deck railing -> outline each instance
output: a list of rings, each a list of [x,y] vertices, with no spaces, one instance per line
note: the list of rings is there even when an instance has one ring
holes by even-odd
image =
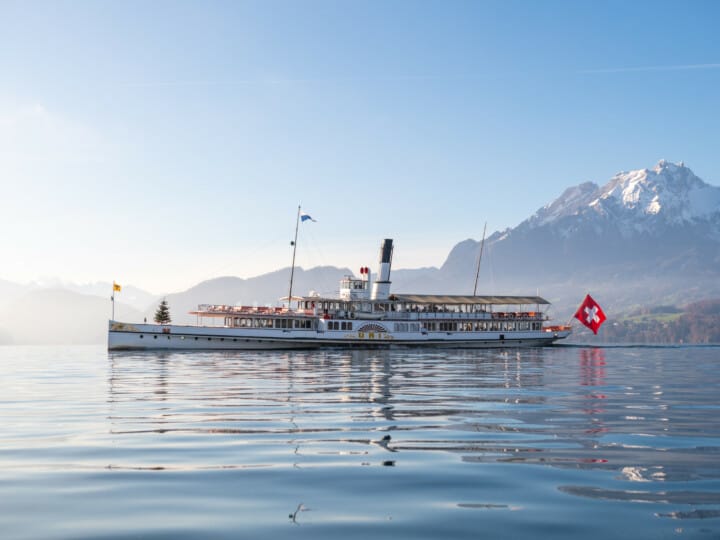
[[[396,311],[384,312],[380,311],[372,313],[347,311],[330,311],[327,315],[318,312],[318,315],[324,318],[341,319],[364,319],[363,315],[371,315],[367,318],[381,317],[386,319],[415,321],[438,320],[501,320],[524,321],[544,321],[549,318],[543,313],[539,312],[464,312],[442,311]],[[315,310],[289,310],[285,307],[251,306],[235,306],[215,304],[199,304],[197,314],[234,316],[243,315],[286,316],[315,316]]]

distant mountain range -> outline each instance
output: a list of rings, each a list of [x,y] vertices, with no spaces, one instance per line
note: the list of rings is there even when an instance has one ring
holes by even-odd
[[[585,292],[592,292],[610,317],[633,308],[683,304],[720,297],[720,188],[705,183],[682,163],[674,164],[662,160],[653,168],[619,173],[602,186],[587,182],[569,188],[518,226],[494,233],[486,239],[480,277],[478,294],[540,294],[553,302],[553,314],[561,321],[567,321]],[[24,286],[0,280],[0,342],[30,342],[34,333],[23,330],[40,316],[61,328],[58,335],[48,339],[64,342],[104,342],[109,309],[110,282],[85,285],[53,284],[52,295],[44,294],[42,284]],[[285,296],[291,269],[287,268],[252,278],[223,277],[207,280],[183,292],[166,295],[174,322],[183,323],[195,322],[187,312],[204,303],[276,305],[279,296]],[[392,270],[393,290],[398,292],[472,294],[480,242],[469,238],[454,246],[442,266],[417,269]],[[339,278],[352,272],[347,268],[321,267],[295,270],[295,292],[302,295],[313,289],[323,294],[337,294]],[[130,286],[118,296],[118,320],[151,320],[159,297]],[[70,306],[83,306],[69,317]],[[397,238],[398,249],[402,249],[402,238]]]
[[[706,184],[684,165],[660,161],[654,168],[619,173],[602,187],[589,182],[569,188],[558,198],[515,227],[492,234],[485,244],[492,284],[503,290],[537,285],[542,293],[555,303],[558,311],[567,311],[584,291],[595,291],[611,311],[617,312],[634,305],[680,304],[720,296],[720,188]],[[440,271],[444,280],[470,283],[471,273],[470,267],[480,246],[477,241],[468,240],[455,246]]]
[[[100,282],[85,284],[70,283],[53,280],[21,284],[0,280],[0,344],[84,344],[101,343],[107,339],[107,320],[111,317],[111,300],[112,282]],[[132,286],[122,288],[122,295],[117,295],[116,312],[118,316],[132,320],[140,320],[147,307],[157,302],[157,296]]]

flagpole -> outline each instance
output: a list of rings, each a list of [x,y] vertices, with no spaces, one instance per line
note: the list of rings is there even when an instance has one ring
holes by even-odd
[[[476,296],[477,292],[477,287],[478,281],[481,262],[483,253],[485,237],[486,232],[487,222],[485,222],[482,239],[480,252],[478,260],[477,268],[474,287],[473,296]]]
[[[115,318],[114,316],[115,300],[115,283],[113,280],[112,297],[111,295],[112,307],[112,319],[114,322]]]
[[[566,326],[572,326],[572,322],[574,318],[575,320],[575,315],[582,304],[583,304],[584,300],[578,306],[578,307],[573,315],[571,315]],[[586,295],[588,294],[590,293],[586,293]]]
[[[291,310],[292,297],[292,293],[294,273],[295,260],[296,254],[297,240],[299,224],[300,219],[301,207],[302,206],[298,205],[298,209],[296,221],[296,226],[295,235],[293,243],[293,254],[292,259],[290,281],[289,285],[288,304],[288,309]]]

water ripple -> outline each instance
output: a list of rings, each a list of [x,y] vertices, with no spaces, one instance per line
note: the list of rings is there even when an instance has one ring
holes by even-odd
[[[169,522],[182,516],[190,536],[233,537],[240,522],[262,536],[338,537],[341,526],[354,525],[360,536],[427,537],[475,537],[479,515],[489,536],[512,537],[599,538],[620,532],[645,539],[678,533],[667,525],[674,520],[703,523],[703,530],[684,527],[682,533],[718,532],[720,494],[720,426],[717,420],[717,348],[555,348],[514,351],[367,351],[187,353],[108,353],[96,348],[6,348],[0,352],[2,370],[0,416],[4,430],[0,447],[0,495],[10,510],[0,517],[0,527],[18,537],[112,537],[107,527],[119,527],[127,535],[173,536],[179,530]],[[32,521],[22,505],[33,503],[62,526],[54,530]],[[622,530],[593,510],[604,504],[628,524]],[[136,527],[118,517],[119,509],[136,520]],[[223,514],[229,500],[234,510]]]

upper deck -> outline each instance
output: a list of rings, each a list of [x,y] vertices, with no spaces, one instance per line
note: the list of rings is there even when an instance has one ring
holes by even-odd
[[[189,313],[202,317],[271,317],[361,319],[366,318],[396,320],[421,320],[444,319],[473,320],[506,319],[529,320],[543,320],[547,318],[540,308],[549,305],[548,301],[538,296],[482,296],[402,294],[390,296],[384,300],[372,300],[368,299],[356,300],[314,296],[298,298],[297,309],[285,307],[215,305],[207,304],[198,306],[198,310]]]

